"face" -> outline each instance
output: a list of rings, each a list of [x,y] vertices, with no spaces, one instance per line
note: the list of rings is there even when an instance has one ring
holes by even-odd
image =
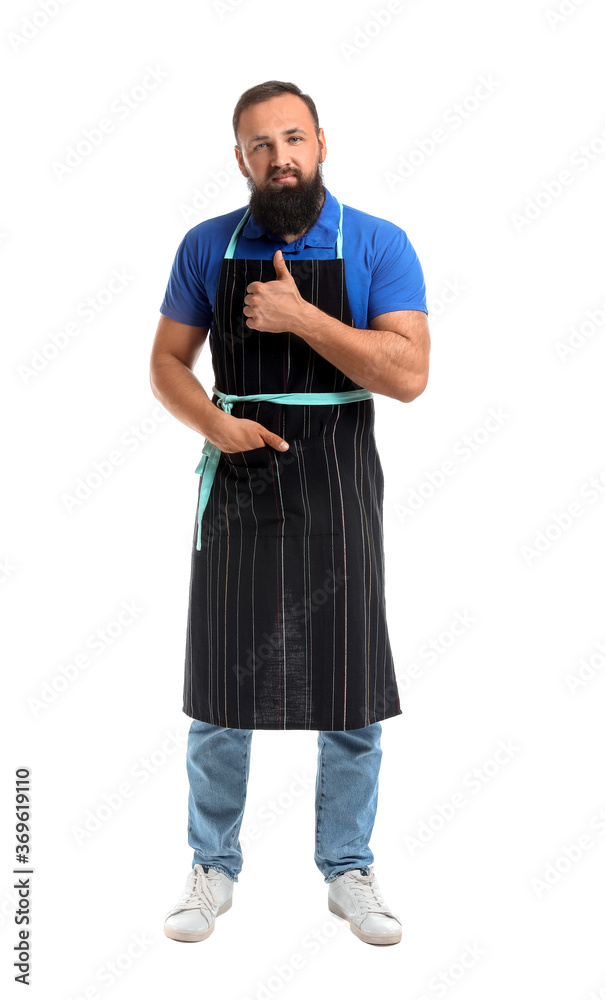
[[[239,126],[239,146],[235,150],[240,170],[246,178],[251,195],[249,205],[251,213],[267,232],[279,237],[297,236],[307,231],[318,218],[325,196],[321,165],[327,152],[322,128],[317,138],[313,117],[305,102],[294,94],[284,94],[252,106],[241,114]]]

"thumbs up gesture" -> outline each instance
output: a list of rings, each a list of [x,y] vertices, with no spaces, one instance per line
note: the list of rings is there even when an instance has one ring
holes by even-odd
[[[246,317],[246,324],[249,328],[261,331],[278,333],[292,331],[297,324],[297,319],[306,302],[299,293],[297,286],[283,258],[282,252],[277,250],[272,261],[276,272],[276,280],[266,282],[254,281],[247,286],[243,312]]]

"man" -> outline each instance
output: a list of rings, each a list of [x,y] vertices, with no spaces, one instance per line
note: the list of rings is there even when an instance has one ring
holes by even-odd
[[[189,842],[195,852],[183,895],[165,918],[165,934],[178,941],[201,941],[213,933],[216,916],[228,910],[243,861],[240,841],[253,729],[318,729],[315,862],[329,886],[328,905],[366,943],[393,944],[401,940],[401,923],[380,894],[369,845],[377,803],[381,721],[401,714],[385,613],[382,507],[384,478],[374,436],[374,392],[409,403],[426,388],[430,345],[423,272],[406,233],[394,224],[341,204],[324,186],[321,166],[328,152],[313,100],[293,84],[270,80],[243,93],[233,115],[236,159],[250,190],[249,206],[202,222],[185,234],[174,260],[151,357],[151,383],[154,394],[178,419],[204,435],[191,571],[183,710],[192,720],[188,738]],[[192,372],[209,329],[215,383],[211,400]]]

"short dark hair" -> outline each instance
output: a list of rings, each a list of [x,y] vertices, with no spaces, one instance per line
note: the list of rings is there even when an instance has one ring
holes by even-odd
[[[239,138],[238,133],[240,117],[244,110],[251,106],[271,99],[285,93],[291,93],[301,98],[309,109],[314,120],[316,135],[319,139],[319,122],[317,110],[313,99],[308,95],[303,93],[294,83],[270,80],[250,88],[241,95],[235,107],[232,123],[236,142],[239,148]]]

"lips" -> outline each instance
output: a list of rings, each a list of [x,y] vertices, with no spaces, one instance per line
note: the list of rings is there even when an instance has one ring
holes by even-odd
[[[291,174],[284,175],[278,175],[271,179],[277,183],[281,183],[295,179],[295,175]]]

